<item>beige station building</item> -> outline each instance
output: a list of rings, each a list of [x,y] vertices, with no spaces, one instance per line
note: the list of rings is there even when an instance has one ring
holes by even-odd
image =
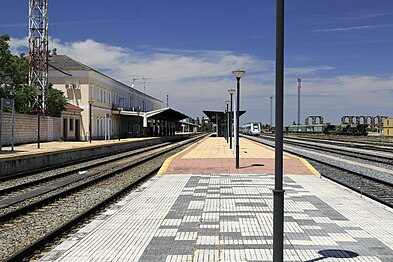
[[[110,139],[122,137],[130,137],[171,135],[175,133],[175,126],[176,122],[188,116],[169,108],[163,108],[163,101],[135,89],[65,55],[60,55],[54,54],[50,57],[49,82],[57,89],[63,91],[69,102],[71,104],[72,114],[64,114],[62,117],[62,140],[79,140],[86,141],[90,139]],[[91,122],[88,120],[91,116]],[[91,127],[91,135],[89,130]]]
[[[384,119],[383,128],[383,135],[386,136],[393,136],[393,118],[386,118]]]

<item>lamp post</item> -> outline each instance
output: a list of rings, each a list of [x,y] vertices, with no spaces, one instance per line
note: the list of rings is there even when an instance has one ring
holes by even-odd
[[[121,125],[120,127],[120,120],[121,112],[122,108],[120,107],[117,108],[119,112],[118,130],[118,139],[120,142],[120,131],[121,133],[120,129]]]
[[[300,96],[301,84],[301,80],[302,79],[298,78],[297,79],[298,87],[297,85],[298,93],[298,107],[297,122],[297,129],[299,132],[300,118]]]
[[[89,104],[89,143],[93,142],[92,141],[92,104],[95,102],[91,99],[90,98],[88,102]]]
[[[227,127],[226,138],[227,144],[229,141],[229,131],[230,127],[229,120],[229,107],[230,101],[226,100],[228,101],[225,101],[226,109],[227,118],[226,116],[227,123]]]
[[[232,149],[232,141],[233,133],[232,135],[233,125],[233,95],[236,91],[235,89],[231,89],[227,91],[230,95],[230,117],[229,115],[230,121],[230,127],[229,131],[230,143],[230,149]]]
[[[240,99],[240,81],[241,77],[245,74],[245,71],[239,70],[234,70],[236,71],[232,71],[232,72],[235,77],[237,81],[237,99],[236,104],[237,102],[236,111],[236,128],[235,126],[236,134],[235,140],[236,142],[236,169],[239,169],[239,119]]]
[[[270,130],[272,130],[272,105],[273,103],[272,102],[273,96],[270,96]]]
[[[41,104],[43,94],[42,90],[38,89],[36,90],[37,100],[37,148],[40,149],[40,119],[42,107],[42,102]]]
[[[283,262],[284,234],[283,230],[284,228],[284,201],[283,178],[283,111],[284,89],[284,0],[276,0],[276,78],[275,89],[276,93],[275,102],[276,100],[275,109],[275,157],[275,187],[273,191],[273,262]]]

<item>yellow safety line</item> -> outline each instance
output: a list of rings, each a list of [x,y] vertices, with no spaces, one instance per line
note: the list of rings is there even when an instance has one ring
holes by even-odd
[[[206,137],[200,141],[196,142],[193,144],[184,149],[177,153],[166,159],[160,169],[157,174],[160,175],[165,174],[165,173],[169,167],[174,158],[186,151],[195,146],[199,143],[203,142],[205,140],[211,136],[208,136]]]
[[[305,159],[295,155],[285,152],[283,153],[286,154],[296,158],[308,169],[309,169],[312,174],[316,175],[320,175],[320,173]],[[251,141],[256,143],[258,142],[249,139],[249,141]],[[262,145],[268,147],[270,146]],[[260,143],[259,145],[261,145]]]
[[[305,167],[309,169],[312,174],[316,175],[320,175],[320,173],[305,159],[298,156],[287,153],[288,154],[300,160]]]

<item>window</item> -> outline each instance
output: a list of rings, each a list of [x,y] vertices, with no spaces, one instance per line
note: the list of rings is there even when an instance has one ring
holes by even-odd
[[[98,86],[97,89],[96,101],[100,101],[100,96],[101,92],[100,94],[100,89]]]
[[[73,131],[74,129],[74,119],[71,119],[70,117],[69,122],[69,131]]]
[[[106,90],[103,90],[103,95],[104,93],[103,98],[103,102],[106,103]]]
[[[92,100],[93,98],[93,85],[90,85],[89,88],[89,100]]]

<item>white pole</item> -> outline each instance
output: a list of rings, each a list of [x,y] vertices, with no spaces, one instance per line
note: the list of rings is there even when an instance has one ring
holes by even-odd
[[[237,135],[238,130],[236,130],[237,123],[237,119],[238,118],[234,117],[234,136],[236,139]],[[236,159],[236,149],[235,151],[236,147],[237,143],[236,144],[236,140],[235,138],[234,140],[234,144],[233,151]],[[234,98],[235,109],[234,112],[236,112],[238,110],[236,100],[237,99],[235,95]]]

